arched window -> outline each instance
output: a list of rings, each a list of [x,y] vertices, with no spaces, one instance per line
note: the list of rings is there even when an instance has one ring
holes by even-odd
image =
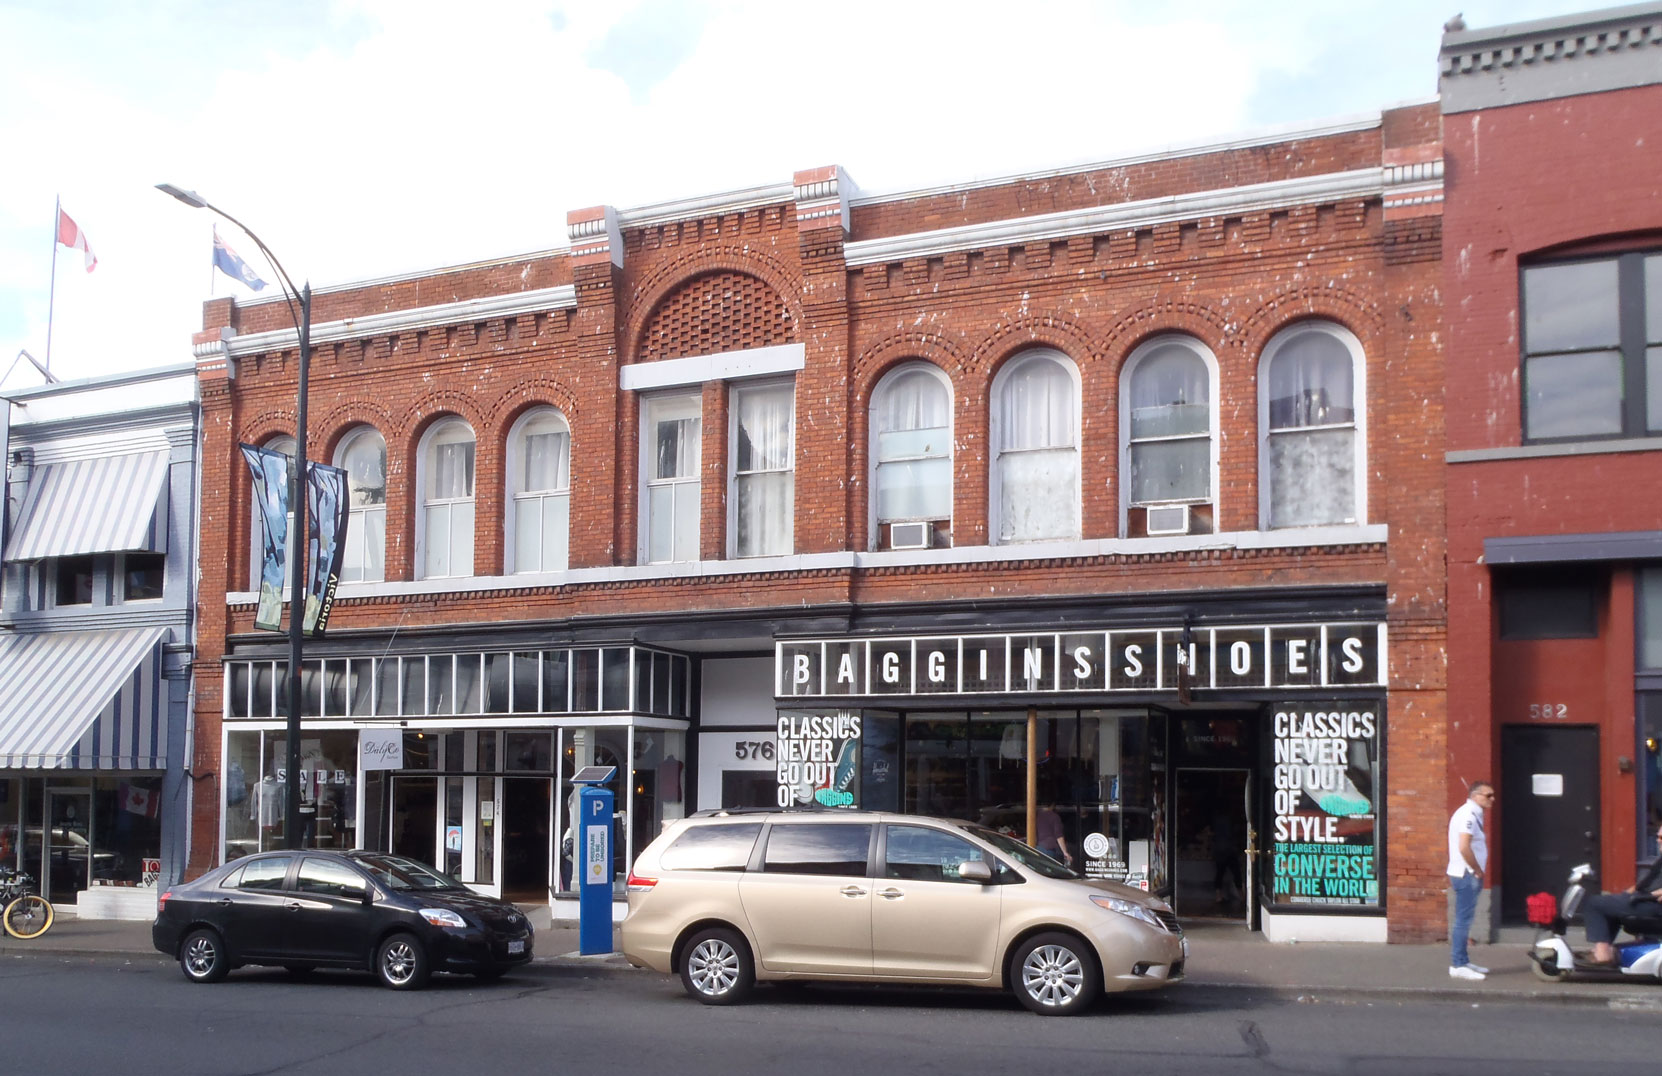
[[[257,496],[250,511],[250,590],[261,590],[262,577],[266,570],[264,559],[264,517]],[[288,456],[291,477],[297,443],[295,437],[280,435],[267,440],[261,447]],[[293,508],[289,505],[283,547],[285,551],[295,548],[294,521]],[[281,584],[275,583],[280,593],[286,595],[293,573],[285,556],[281,568]],[[275,494],[286,502],[288,493],[286,485],[282,492],[267,489],[268,496]]]
[[[870,427],[875,532],[872,540],[875,548],[950,546],[953,491],[952,392],[946,377],[937,368],[924,363],[908,363],[885,375],[872,396]],[[904,525],[896,532],[891,524]]]
[[[1079,537],[1079,511],[1078,376],[1070,359],[1055,350],[1039,349],[1013,358],[995,378],[992,395],[991,433],[995,456],[990,503],[996,508],[993,532],[1000,543]]]
[[[510,505],[512,519],[509,527],[511,570],[518,573],[564,571],[568,565],[570,482],[570,431],[565,418],[554,408],[540,408],[527,413],[516,424],[509,437]]]
[[[1139,347],[1127,361],[1122,392],[1123,486],[1129,535],[1211,532],[1215,433],[1215,362],[1199,342],[1187,337],[1166,336],[1152,340]]]
[[[347,471],[349,492],[347,537],[341,576],[342,582],[380,581],[385,578],[386,448],[383,436],[372,427],[362,427],[349,433],[337,448],[335,465]]]
[[[1268,528],[1356,523],[1365,519],[1364,504],[1364,440],[1361,435],[1362,351],[1359,341],[1347,331],[1330,323],[1308,322],[1286,329],[1270,341],[1261,360],[1260,425],[1264,442],[1261,454],[1261,517]]]
[[[461,419],[447,419],[434,426],[423,439],[418,481],[422,496],[418,549],[423,578],[462,577],[473,575],[475,439],[472,429]]]

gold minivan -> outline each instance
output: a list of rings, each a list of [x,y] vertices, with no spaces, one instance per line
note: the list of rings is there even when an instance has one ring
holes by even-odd
[[[680,976],[688,993],[705,1004],[729,1004],[744,998],[756,981],[830,981],[946,984],[1011,989],[1024,1006],[1038,1014],[1061,1015],[1084,1011],[1101,992],[1157,989],[1182,979],[1188,944],[1168,904],[1148,893],[1109,881],[1089,879],[1009,836],[973,823],[921,816],[847,810],[758,811],[737,809],[701,812],[672,824],[640,854],[628,879],[629,912],[621,927],[622,952],[630,964]]]

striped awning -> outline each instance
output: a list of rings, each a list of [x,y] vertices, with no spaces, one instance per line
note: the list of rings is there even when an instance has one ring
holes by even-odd
[[[167,749],[167,706],[160,645],[167,628],[45,632],[14,636],[0,644],[0,769],[164,769]]]
[[[32,476],[5,557],[6,561],[26,561],[81,554],[135,551],[166,552],[166,506],[162,499],[169,467],[169,453],[165,450],[39,465]]]

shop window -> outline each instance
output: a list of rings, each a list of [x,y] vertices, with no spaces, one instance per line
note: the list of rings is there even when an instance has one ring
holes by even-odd
[[[52,564],[54,606],[92,605],[95,591],[96,558],[90,554],[57,558]]]
[[[1260,429],[1264,432],[1261,458],[1261,517],[1268,528],[1346,524],[1361,521],[1359,475],[1365,474],[1357,404],[1363,366],[1360,344],[1350,333],[1329,323],[1302,323],[1277,335],[1266,348],[1261,364]]]
[[[1630,253],[1620,255],[1528,266],[1522,270],[1523,431],[1526,442],[1645,436],[1662,431],[1662,253]]]
[[[999,543],[1078,538],[1080,533],[1078,374],[1072,362],[1059,352],[1042,348],[1015,357],[1000,370],[992,389],[991,436],[994,448],[993,487],[990,500],[995,509],[995,534]]]
[[[347,472],[349,492],[347,542],[343,560],[341,580],[345,582],[382,581],[385,576],[386,489],[387,452],[384,437],[374,428],[364,427],[351,432],[342,441],[336,455],[336,465]]]
[[[158,600],[163,597],[166,559],[165,554],[129,552],[122,555],[123,602]]]
[[[953,490],[952,399],[950,384],[943,373],[927,363],[908,363],[884,376],[873,395],[870,418],[875,530],[871,546],[876,549],[950,546]]]
[[[440,422],[426,435],[420,456],[422,471],[418,485],[423,495],[417,539],[423,578],[470,577],[474,570],[474,510],[475,444],[473,430],[459,418]]]
[[[763,862],[763,871],[775,873],[847,876],[866,876],[872,825],[826,823],[822,824],[805,824],[773,827],[768,837]]]
[[[1212,403],[1215,398],[1216,363],[1209,351],[1192,338],[1167,336],[1147,342],[1132,353],[1125,366],[1121,421],[1124,438],[1122,474],[1128,536],[1210,533],[1213,529],[1213,473],[1215,465],[1216,413]]]
[[[567,567],[570,493],[570,429],[564,417],[553,408],[539,408],[520,418],[510,435],[511,521],[509,526],[512,571],[520,573],[564,571]]]
[[[732,421],[731,552],[734,558],[787,555],[794,550],[794,385],[787,382],[734,387],[731,408]]]
[[[1555,567],[1496,573],[1495,592],[1499,638],[1503,640],[1536,640],[1598,637],[1597,598],[1603,587],[1603,578],[1591,571]]]
[[[654,564],[699,559],[701,424],[701,399],[697,394],[651,397],[643,401],[642,444],[644,485],[641,516],[641,544],[645,561]]]

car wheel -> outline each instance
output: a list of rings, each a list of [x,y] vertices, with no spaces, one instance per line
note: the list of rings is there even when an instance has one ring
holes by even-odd
[[[1087,946],[1074,936],[1060,933],[1044,933],[1029,939],[1017,952],[1012,962],[1012,987],[1019,1001],[1029,1010],[1042,1015],[1070,1015],[1083,1011],[1095,1000],[1101,981],[1095,958]]]
[[[723,1005],[737,1003],[748,994],[754,983],[754,968],[747,944],[739,934],[728,928],[715,928],[702,931],[690,939],[682,959],[681,976],[685,988],[690,995],[706,1005]]]
[[[378,948],[375,961],[375,970],[382,983],[391,989],[400,990],[420,989],[427,984],[431,973],[426,953],[418,939],[406,932],[389,936]]]
[[[208,929],[198,929],[187,935],[180,949],[180,965],[187,978],[197,983],[211,983],[223,980],[230,970],[230,962],[222,940],[215,931]]]

